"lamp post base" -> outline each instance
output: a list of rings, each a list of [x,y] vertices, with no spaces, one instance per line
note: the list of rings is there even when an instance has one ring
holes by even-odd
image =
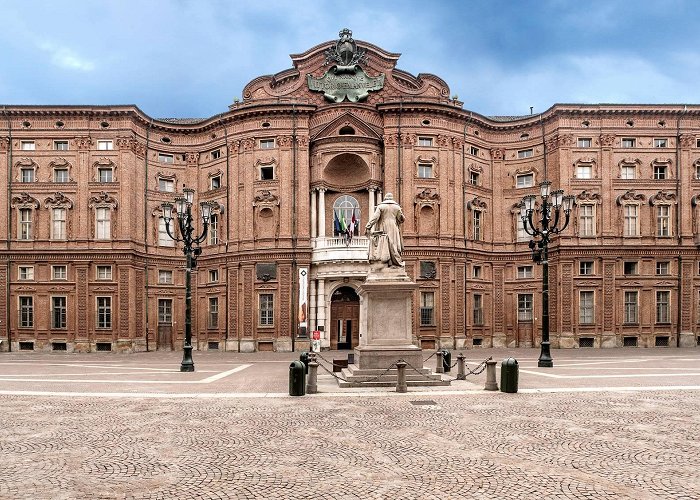
[[[193,349],[191,345],[188,345],[183,347],[183,359],[181,363],[180,372],[194,372],[195,370],[194,363],[192,357],[192,351]]]
[[[538,360],[538,367],[553,367],[553,361],[551,357],[550,350],[550,341],[545,341],[541,343],[541,351],[540,356]]]

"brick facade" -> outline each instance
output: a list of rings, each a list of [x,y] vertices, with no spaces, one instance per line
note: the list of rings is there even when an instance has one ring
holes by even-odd
[[[298,269],[309,268],[308,329],[324,328],[323,344],[330,347],[331,305],[341,287],[357,288],[366,273],[362,228],[351,245],[334,235],[334,208],[346,195],[355,199],[361,228],[383,193],[392,192],[403,208],[406,269],[419,285],[414,298],[414,340],[425,347],[532,346],[539,345],[542,268],[532,263],[527,239],[518,238],[518,202],[546,178],[578,199],[570,225],[550,246],[551,339],[553,347],[697,345],[700,328],[700,264],[697,196],[700,192],[700,106],[656,105],[555,105],[540,115],[489,118],[464,109],[440,78],[426,74],[414,76],[395,68],[399,56],[368,43],[357,42],[366,55],[359,63],[368,76],[384,75],[383,87],[357,102],[329,102],[321,92],[310,90],[306,75],[320,78],[329,68],[324,58],[333,41],[292,56],[293,69],[251,81],[227,112],[205,120],[153,119],[134,106],[6,106],[0,124],[0,177],[7,181],[0,195],[0,285],[8,291],[0,301],[0,349],[141,350],[180,348],[184,334],[184,260],[181,249],[159,236],[160,205],[186,186],[196,188],[195,201],[218,202],[217,241],[206,241],[193,280],[193,333],[198,349],[243,350],[309,348],[297,327]],[[271,299],[273,314],[263,321],[260,308]],[[258,272],[266,262],[275,273]]]

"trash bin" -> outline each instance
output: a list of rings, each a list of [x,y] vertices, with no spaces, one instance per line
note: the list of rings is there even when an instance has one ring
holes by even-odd
[[[518,389],[518,375],[519,369],[517,360],[511,357],[510,358],[504,359],[501,364],[501,379],[500,388],[502,392],[511,393],[517,393]]]
[[[451,353],[448,349],[444,349],[442,350],[443,356],[443,368],[445,373],[446,373],[450,372],[451,368]]]
[[[289,396],[304,396],[306,388],[305,371],[305,365],[300,361],[294,361],[290,364],[289,371]]]
[[[301,362],[305,365],[305,374],[308,374],[309,354],[307,351],[302,351],[299,358]]]

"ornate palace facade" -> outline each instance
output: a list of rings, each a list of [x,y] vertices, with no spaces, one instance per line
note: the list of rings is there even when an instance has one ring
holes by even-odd
[[[196,348],[242,351],[308,349],[310,332],[319,329],[324,348],[351,348],[357,344],[359,305],[357,289],[367,274],[365,224],[382,195],[391,191],[403,208],[406,270],[420,286],[414,296],[413,335],[422,347],[533,346],[540,342],[541,266],[534,264],[519,217],[522,196],[535,193],[545,177],[577,199],[570,226],[550,246],[550,317],[552,347],[696,346],[700,335],[700,232],[697,201],[700,190],[700,105],[556,105],[538,116],[488,117],[465,110],[443,80],[431,74],[412,75],[396,68],[399,55],[353,39],[345,29],[337,39],[292,56],[292,69],[251,81],[227,112],[207,119],[152,119],[134,106],[5,106],[0,124],[0,174],[7,184],[0,192],[0,282],[7,292],[0,295],[0,350],[148,350],[181,348],[184,326],[184,256],[165,233],[160,205],[186,186],[196,189],[195,200],[216,202],[211,229],[195,272],[193,329]]]

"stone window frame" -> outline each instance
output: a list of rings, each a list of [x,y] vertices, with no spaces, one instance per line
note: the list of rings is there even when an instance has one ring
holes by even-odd
[[[596,307],[595,306],[595,290],[589,289],[579,290],[578,297],[578,325],[588,326],[595,325],[596,321],[595,320]],[[590,313],[590,321],[584,321],[584,313],[582,297],[583,294],[591,294]]]
[[[425,135],[419,135],[416,139],[416,146],[419,147],[435,147],[435,145],[436,141],[434,137]]]
[[[157,297],[156,305],[157,307],[157,314],[156,318],[158,326],[173,326],[174,310],[174,299],[171,297]],[[168,308],[161,307],[161,303],[162,305],[169,304]]]
[[[278,180],[277,169],[278,171],[277,161],[273,158],[267,158],[263,159],[259,159],[255,162],[254,167],[256,172],[256,176],[255,180],[259,182],[270,182]],[[269,168],[272,167],[272,178],[268,179],[263,179],[263,168]]]
[[[51,330],[67,330],[68,326],[68,296],[63,294],[56,295],[51,295],[50,298],[50,322],[49,322]],[[56,326],[55,319],[56,319],[55,312],[56,307],[54,301],[54,300],[58,298],[63,298],[65,302],[63,314],[63,326]]]
[[[155,174],[156,182],[156,187],[158,192],[165,193],[176,193],[178,184],[177,174],[173,173],[166,173],[159,171]],[[163,190],[161,189],[161,181],[172,182],[173,191]]]
[[[640,311],[639,302],[639,290],[633,289],[621,289],[623,302],[622,315],[623,325],[639,325],[639,315]],[[634,308],[634,319],[629,315],[628,304]],[[634,302],[628,300],[628,294],[634,294]]]
[[[219,328],[219,319],[220,305],[218,296],[207,296],[207,329],[211,330],[215,330]],[[212,306],[214,303],[215,300],[216,307],[216,311],[213,311]]]
[[[170,285],[174,284],[174,274],[173,270],[169,269],[157,269],[157,284],[162,285]],[[166,277],[170,277],[167,280]]]
[[[652,179],[657,180],[667,180],[673,178],[672,161],[670,158],[657,158],[651,161],[651,171]],[[664,178],[656,178],[656,167],[664,167]]]
[[[103,331],[108,330],[112,330],[114,327],[114,301],[112,295],[96,295],[95,298],[95,329]],[[102,322],[100,317],[101,315],[100,310],[101,308],[100,303],[100,299],[109,299],[108,306],[105,307],[105,315],[108,314],[108,322]]]
[[[467,210],[473,213],[468,219],[468,233],[473,241],[486,241],[486,231],[485,218],[484,216],[487,211],[487,203],[478,197],[476,197],[467,203]],[[479,227],[477,228],[476,223],[478,217],[480,221]]]
[[[34,316],[35,310],[35,303],[33,295],[24,295],[20,294],[17,298],[18,323],[17,324],[19,329],[26,330],[35,328],[35,320]],[[22,299],[31,299],[29,304],[26,306],[27,316],[27,322],[23,321],[24,307],[22,303]]]
[[[436,304],[437,290],[434,289],[419,290],[419,326],[424,328],[429,327],[436,327]],[[432,297],[432,305],[428,306],[424,306],[424,298],[428,297]],[[429,321],[424,323],[424,310],[430,313]]]
[[[53,150],[58,151],[66,151],[70,150],[70,141],[66,139],[56,139],[58,140],[53,140]],[[61,148],[57,147],[60,143],[61,145],[65,144],[66,148]]]
[[[72,164],[62,157],[53,160],[49,163],[49,167],[51,171],[51,177],[50,182],[61,184],[75,182],[72,176]],[[68,177],[66,181],[62,182],[56,180],[56,170],[66,170],[68,173]]]
[[[15,177],[14,182],[22,184],[30,184],[38,182],[39,169],[39,165],[32,159],[27,157],[23,157],[18,160],[15,164]],[[23,181],[22,176],[23,172],[28,170],[32,170],[33,179],[30,181]]]
[[[276,138],[272,137],[259,138],[257,142],[258,149],[263,150],[277,149],[277,142]]]
[[[577,180],[589,180],[598,179],[598,171],[597,162],[595,158],[591,157],[583,157],[576,160],[573,164],[573,178]],[[590,167],[591,177],[579,177],[579,168],[583,167]]]
[[[642,163],[640,159],[630,157],[626,157],[618,162],[618,179],[624,180],[641,179],[641,167]],[[634,167],[634,177],[632,178],[622,176],[623,168],[625,167]]]
[[[577,139],[577,148],[591,148],[593,144],[593,138],[591,137],[580,137],[578,138]],[[582,145],[582,141],[588,141],[587,145],[583,144]]]
[[[617,206],[620,207],[619,219],[620,235],[624,238],[637,238],[641,237],[641,232],[642,208],[646,199],[645,195],[640,193],[638,194],[633,190],[629,190],[617,197],[616,202]],[[627,206],[636,206],[637,208],[635,231],[635,234],[625,234],[626,227],[625,220],[626,216],[625,213]]]
[[[36,239],[37,229],[39,226],[39,211],[40,205],[39,201],[24,191],[18,195],[13,197],[11,201],[11,208],[17,210],[17,235],[16,233],[17,240],[24,241],[31,241]],[[29,233],[27,238],[22,238],[22,232],[23,224],[29,223]],[[29,210],[29,221],[22,221],[22,210]]]
[[[118,209],[118,203],[115,198],[114,198],[104,191],[103,191],[97,195],[91,197],[88,203],[88,207],[93,210],[94,214],[91,218],[91,235],[93,240],[100,241],[112,241],[116,239],[117,229],[117,218],[113,217],[113,213]],[[97,238],[98,222],[98,209],[107,209],[109,214],[109,221],[110,225],[109,232],[109,238]]]
[[[435,156],[427,157],[422,156],[418,155],[414,161],[414,175],[415,179],[419,179],[423,181],[427,179],[439,179],[439,170],[438,168],[439,164],[438,160]],[[427,166],[428,164],[431,168],[431,176],[427,177],[420,176],[420,170],[421,166]]]
[[[516,304],[517,314],[517,323],[522,324],[532,324],[534,320],[534,293],[530,292],[517,293],[517,300]],[[527,299],[529,296],[529,308],[526,300],[520,300],[523,299]]]
[[[516,170],[513,175],[513,188],[518,190],[523,189],[528,189],[537,186],[537,182],[539,171],[534,168],[528,168],[524,170]],[[526,178],[528,176],[532,176],[532,184],[520,186],[518,184],[518,180],[522,178]]]
[[[578,267],[578,276],[591,276],[595,275],[595,260],[584,260],[582,259],[578,261],[579,266]],[[590,269],[590,273],[584,273],[582,272],[584,263],[585,264],[589,264],[590,263],[591,264]]]
[[[98,139],[96,142],[96,149],[99,151],[110,151],[114,150],[114,142],[113,140],[105,139]],[[108,147],[101,148],[102,145],[108,146]]]
[[[54,281],[64,281],[68,279],[68,266],[64,264],[54,264],[56,265],[51,265],[51,280]],[[64,272],[64,277],[57,277],[57,273],[56,272],[58,268],[63,268]]]
[[[270,290],[257,291],[257,324],[258,328],[275,328],[275,301],[276,303],[275,291]],[[263,319],[263,304],[262,300],[263,296],[271,297],[271,307],[265,309],[265,311],[269,312],[269,317],[267,316]]]
[[[104,157],[100,157],[97,161],[93,163],[93,177],[92,181],[96,183],[105,184],[115,183],[118,182],[117,171],[117,166],[111,159]],[[111,170],[111,181],[101,181],[100,176],[100,171],[104,170]]]
[[[532,279],[534,276],[534,266],[528,264],[526,265],[518,265],[516,271],[516,279]],[[523,271],[521,274],[521,270]]]
[[[223,183],[224,173],[221,169],[216,169],[218,170],[208,173],[208,178],[209,190],[212,191],[223,187]],[[218,186],[214,186],[215,179],[218,179]]]
[[[95,267],[95,281],[113,281],[113,266],[109,264],[97,264]],[[110,271],[103,277],[100,276],[100,271],[103,270],[103,271],[108,269]]]
[[[651,226],[653,229],[653,234],[656,238],[660,238],[664,239],[674,237],[674,231],[673,223],[674,217],[674,210],[676,210],[677,200],[675,193],[668,191],[658,191],[657,193],[649,198],[649,205],[653,207],[651,218],[652,216]],[[661,226],[659,225],[660,213],[661,207],[668,207],[668,213],[665,217],[667,221],[668,234],[661,235],[660,232]]]
[[[527,149],[517,150],[517,151],[516,155],[517,159],[526,159],[534,157],[534,148],[525,148]]]
[[[17,265],[17,281],[35,281],[35,265]],[[31,270],[31,277],[27,277],[26,270]],[[24,270],[25,272],[25,277],[21,277]]]

